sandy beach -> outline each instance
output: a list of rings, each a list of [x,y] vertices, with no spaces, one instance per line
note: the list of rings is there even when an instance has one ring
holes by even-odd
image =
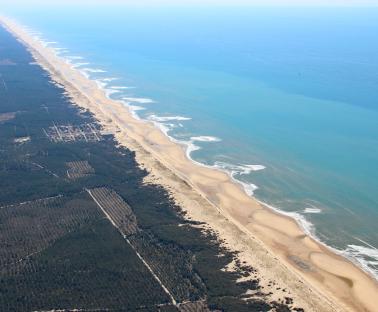
[[[1,18],[2,24],[27,46],[39,64],[49,71],[53,80],[64,86],[74,104],[94,114],[106,131],[113,134],[119,144],[136,152],[136,158],[139,164],[150,173],[145,183],[159,183],[168,189],[190,219],[206,223],[206,228],[211,229],[226,246],[239,253],[240,261],[244,261],[258,270],[257,274],[266,293],[274,293],[269,295],[272,300],[277,300],[286,296],[293,298],[295,305],[307,311],[377,311],[378,282],[354,264],[304,233],[295,220],[274,211],[246,194],[242,186],[233,182],[226,173],[196,164],[187,158],[184,146],[175,143],[150,122],[135,119],[122,102],[109,99],[104,91],[93,81],[85,77],[51,49],[32,38],[24,29],[9,19]]]

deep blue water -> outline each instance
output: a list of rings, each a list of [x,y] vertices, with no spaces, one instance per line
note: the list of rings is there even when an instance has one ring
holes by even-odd
[[[44,40],[58,42],[55,47],[65,47],[70,51],[60,51],[62,56],[83,56],[83,60],[72,60],[72,62],[90,62],[80,68],[102,69],[107,72],[87,72],[94,79],[116,77],[120,79],[106,83],[110,86],[135,87],[128,89],[120,89],[110,96],[146,108],[138,111],[139,116],[157,121],[168,129],[171,136],[199,148],[190,154],[194,160],[228,170],[251,191],[255,184],[258,188],[254,193],[257,198],[275,207],[311,222],[313,226],[302,224],[324,242],[350,256],[355,257],[367,268],[378,273],[378,120],[378,8],[153,8],[106,7],[73,9],[57,8],[10,10],[8,14],[41,33]],[[245,165],[263,165],[265,170],[253,171]],[[191,120],[164,117],[183,116]],[[144,99],[152,99],[154,103],[148,103]]]

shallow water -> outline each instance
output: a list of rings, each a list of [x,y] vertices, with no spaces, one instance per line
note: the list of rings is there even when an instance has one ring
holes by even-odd
[[[378,129],[378,9],[305,9],[301,8],[281,9],[235,9],[187,8],[156,9],[117,7],[118,8],[85,9],[87,14],[83,15],[81,10],[47,8],[41,11],[25,10],[10,11],[9,15],[42,34],[34,34],[42,39],[89,77],[98,80],[100,86],[107,88],[108,95],[129,105],[138,116],[151,120],[171,136],[187,145],[190,156],[195,160],[226,171],[243,183],[248,193],[267,203],[296,217],[307,230],[324,242],[359,261],[366,268],[377,275],[378,269]]]

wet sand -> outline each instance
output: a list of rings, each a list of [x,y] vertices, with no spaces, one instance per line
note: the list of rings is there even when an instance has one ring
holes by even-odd
[[[217,233],[218,237],[232,250],[239,252],[239,258],[258,270],[258,275],[264,288],[264,292],[273,292],[269,295],[272,300],[286,296],[293,298],[295,305],[309,311],[377,311],[378,282],[351,262],[305,234],[296,221],[272,210],[246,194],[241,186],[233,182],[226,173],[195,164],[186,157],[185,147],[173,142],[151,123],[135,119],[123,103],[107,98],[105,92],[93,81],[88,79],[57,55],[53,49],[45,47],[26,33],[22,28],[12,21],[2,18],[2,23],[29,48],[38,63],[50,72],[52,79],[63,85],[74,104],[93,113],[106,130],[114,134],[118,143],[136,152],[136,158],[139,164],[150,172],[145,183],[159,183],[166,187],[190,219],[207,223],[206,227]]]

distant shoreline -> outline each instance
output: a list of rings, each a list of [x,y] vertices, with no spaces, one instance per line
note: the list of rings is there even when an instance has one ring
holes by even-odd
[[[11,21],[2,18],[2,23],[29,48],[38,62],[51,73],[53,79],[63,84],[68,92],[73,98],[75,104],[92,112],[105,128],[114,134],[119,143],[135,151],[138,162],[154,175],[161,184],[169,189],[176,200],[193,220],[205,222],[214,229],[231,249],[241,251],[240,258],[260,269],[262,279],[277,276],[282,284],[294,294],[307,311],[342,311],[346,309],[353,311],[377,311],[374,295],[378,294],[378,283],[348,260],[336,254],[304,233],[300,227],[293,219],[273,211],[247,195],[242,187],[234,182],[226,173],[202,166],[197,165],[189,160],[182,146],[173,142],[151,123],[135,119],[122,103],[109,99],[94,81],[88,79],[58,56],[53,51],[32,38],[21,28]],[[183,191],[174,186],[179,178],[187,183],[190,190]],[[192,195],[194,189],[202,198],[201,207],[195,204]],[[205,209],[212,210],[207,216]],[[158,168],[156,161],[161,164],[162,168]]]

